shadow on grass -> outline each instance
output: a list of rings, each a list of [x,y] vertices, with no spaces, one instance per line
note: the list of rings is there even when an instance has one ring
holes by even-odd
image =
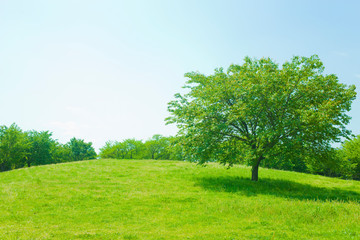
[[[239,192],[242,194],[249,196],[255,196],[259,194],[270,195],[286,198],[304,200],[337,201],[341,201],[345,202],[352,201],[360,203],[360,194],[354,191],[343,190],[338,188],[332,188],[318,187],[286,180],[263,178],[258,181],[260,182],[254,182],[247,178],[236,177],[232,176],[227,176],[225,177],[205,177],[197,179],[197,184],[207,190],[223,192]]]

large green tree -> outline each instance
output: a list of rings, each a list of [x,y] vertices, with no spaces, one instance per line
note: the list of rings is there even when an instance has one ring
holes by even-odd
[[[351,120],[347,114],[356,95],[355,86],[349,86],[339,83],[337,76],[333,74],[323,74],[324,67],[318,56],[314,55],[309,58],[296,56],[284,63],[281,67],[269,58],[263,58],[259,60],[246,57],[243,65],[231,65],[225,73],[222,68],[216,69],[214,74],[208,76],[197,72],[191,72],[184,75],[189,79],[184,87],[189,89],[188,93],[175,95],[176,99],[170,102],[168,108],[171,115],[167,119],[167,123],[175,123],[179,129],[178,135],[183,139],[183,145],[188,157],[202,163],[209,161],[219,161],[230,165],[244,159],[252,166],[252,180],[257,181],[259,165],[263,161],[271,161],[276,158],[286,162],[286,158],[278,158],[282,155],[297,155],[315,159],[310,156],[323,155],[328,151],[332,142],[339,142],[342,137],[347,137],[351,134],[344,126]]]

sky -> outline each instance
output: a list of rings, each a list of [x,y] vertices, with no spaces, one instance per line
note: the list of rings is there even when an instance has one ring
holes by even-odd
[[[112,1],[102,0],[96,1],[84,0],[38,1],[0,0],[0,126],[15,123],[24,130],[51,131],[54,138],[65,144],[72,136],[92,143],[97,150],[109,140],[121,140],[132,138],[147,140],[157,133],[168,136],[177,134],[176,126],[166,126],[164,119],[168,116],[167,103],[174,99],[175,93],[184,91],[182,87],[186,80],[183,75],[187,72],[196,71],[206,74],[212,74],[215,68],[227,67],[231,64],[242,64],[245,56],[256,58],[269,57],[281,64],[296,55],[308,57],[316,53],[324,63],[326,74],[336,74],[342,83],[356,85],[358,94],[360,87],[360,1],[305,0],[301,1],[226,1],[197,0],[159,1]],[[356,98],[349,113],[352,119],[348,127],[355,134],[360,134],[360,103]]]

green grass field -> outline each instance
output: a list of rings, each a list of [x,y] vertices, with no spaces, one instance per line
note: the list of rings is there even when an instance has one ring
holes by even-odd
[[[360,239],[360,182],[335,179],[305,174],[264,169],[260,169],[258,182],[250,182],[250,169],[242,166],[236,166],[230,169],[217,164],[202,167],[188,162],[141,160],[93,160],[87,161],[27,168],[0,173],[0,239],[229,239]]]

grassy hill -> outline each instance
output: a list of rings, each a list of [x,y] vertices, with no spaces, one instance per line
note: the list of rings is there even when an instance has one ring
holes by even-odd
[[[291,172],[264,169],[260,169],[260,182],[250,182],[250,168],[239,166],[229,169],[214,163],[204,167],[185,162],[142,160],[94,160],[80,162],[34,167],[0,173],[0,239],[229,239],[360,239],[360,182],[342,180]]]

